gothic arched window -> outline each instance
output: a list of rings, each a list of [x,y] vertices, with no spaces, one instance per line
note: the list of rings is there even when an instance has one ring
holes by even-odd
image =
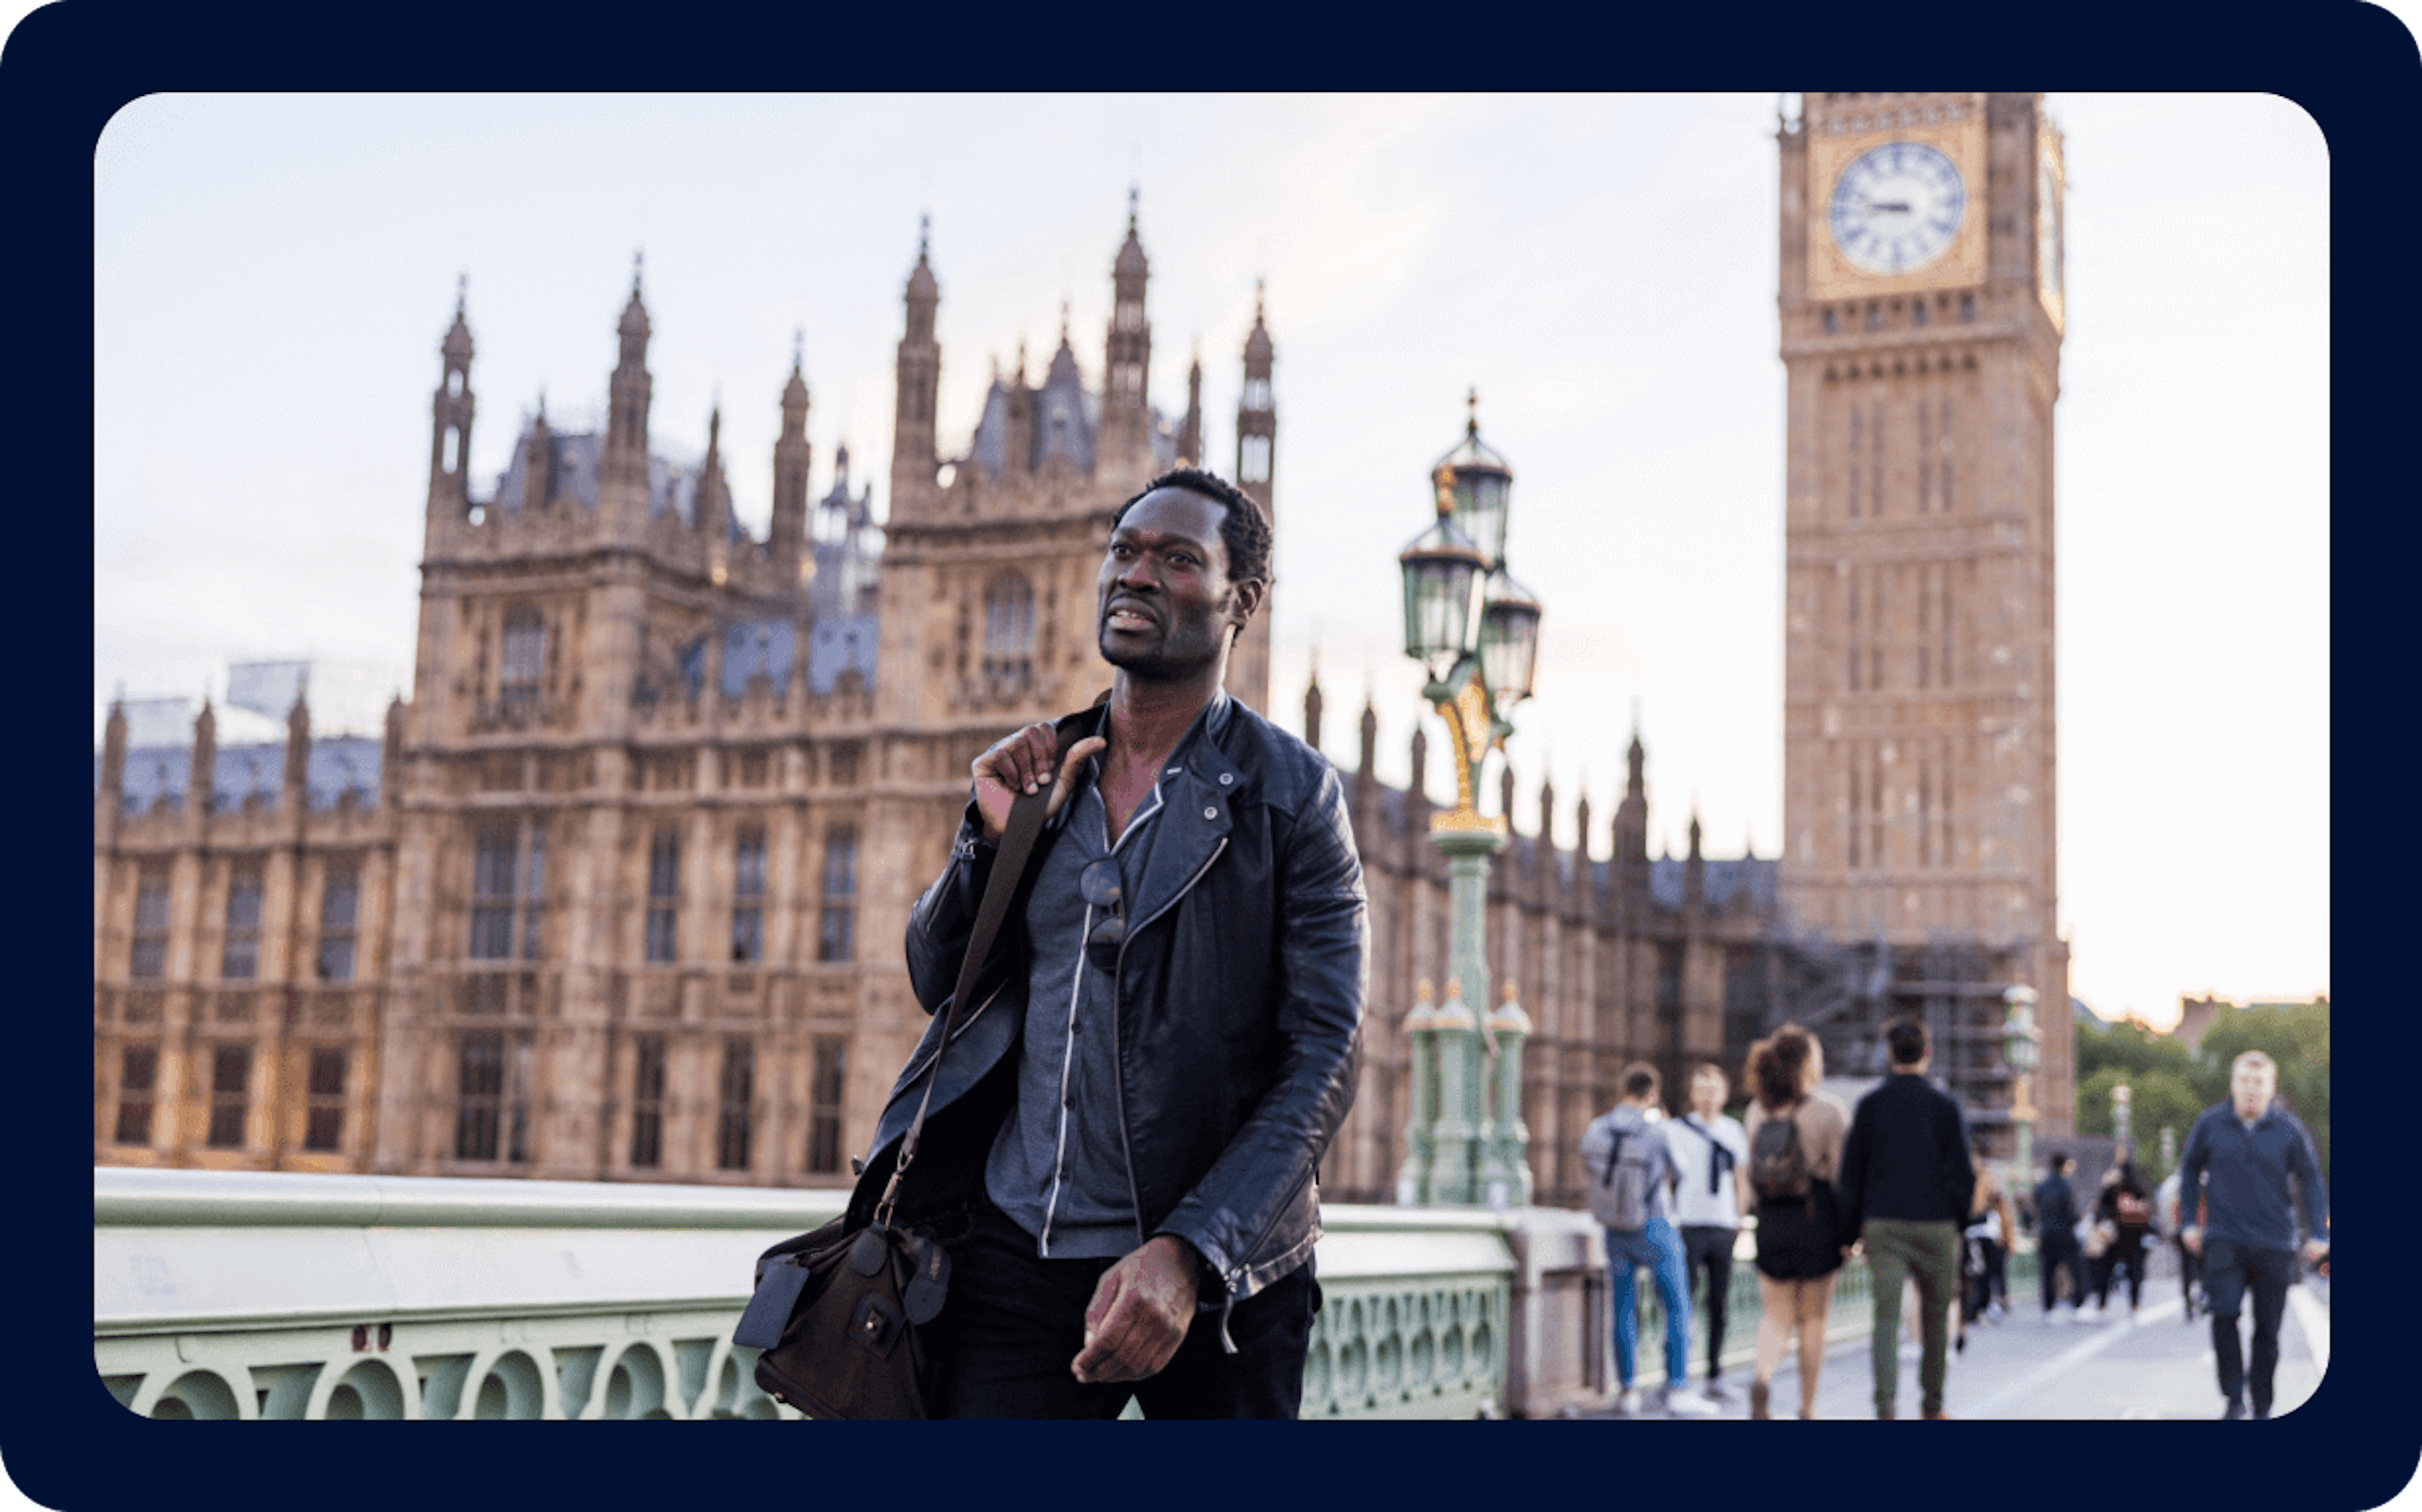
[[[508,717],[527,718],[538,707],[545,660],[545,630],[543,616],[535,606],[522,605],[508,613],[504,626],[499,699]]]
[[[983,673],[987,679],[1022,681],[1030,677],[1034,632],[1033,592],[1024,577],[1007,572],[992,581],[986,591]]]

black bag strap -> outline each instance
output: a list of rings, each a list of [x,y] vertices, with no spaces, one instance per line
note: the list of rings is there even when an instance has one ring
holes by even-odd
[[[888,1227],[904,1177],[916,1154],[924,1122],[939,1076],[939,1066],[974,984],[997,937],[1044,822],[1050,790],[1046,788],[1014,798],[952,994],[918,1111],[904,1134],[894,1166],[873,1220],[876,1228]]]
[[[1708,1181],[1708,1192],[1711,1196],[1720,1193],[1722,1176],[1738,1163],[1732,1151],[1714,1136],[1712,1132],[1691,1121],[1689,1115],[1671,1121],[1692,1131],[1707,1142],[1711,1148]]]

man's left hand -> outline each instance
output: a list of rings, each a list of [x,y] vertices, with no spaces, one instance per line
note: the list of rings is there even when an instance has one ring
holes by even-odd
[[[2331,1247],[2326,1239],[2308,1239],[2303,1248],[2304,1256],[2308,1262],[2319,1264],[2326,1260]]]
[[[1172,1236],[1159,1234],[1118,1261],[1102,1277],[1085,1314],[1085,1343],[1071,1365],[1076,1379],[1085,1384],[1147,1380],[1166,1366],[1181,1346],[1193,1318],[1197,1296],[1196,1268],[1185,1243]]]

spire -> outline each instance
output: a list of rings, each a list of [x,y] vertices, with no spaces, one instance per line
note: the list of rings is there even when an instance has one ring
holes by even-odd
[[[125,713],[122,687],[113,698],[104,730],[102,765],[101,795],[107,803],[111,813],[117,813],[123,786],[123,776],[128,739],[128,724]]]
[[[1316,751],[1321,746],[1321,724],[1324,702],[1318,680],[1315,650],[1304,697],[1304,741]]]
[[[643,252],[635,252],[634,272],[632,289],[618,328],[621,339],[624,361],[644,361],[645,347],[651,333],[651,323],[643,302],[642,284]]]
[[[1125,238],[1115,258],[1113,271],[1115,275],[1132,275],[1140,280],[1147,274],[1148,262],[1140,243],[1140,235],[1139,187],[1131,185],[1129,198],[1129,216]]]
[[[298,689],[296,698],[288,714],[288,738],[283,776],[283,789],[296,801],[293,812],[302,812],[304,792],[307,782],[307,762],[311,740],[311,722],[307,700],[307,670],[305,681]]]
[[[1103,411],[1098,446],[1115,468],[1139,468],[1138,480],[1150,474],[1152,439],[1147,413],[1151,336],[1145,299],[1150,267],[1140,242],[1138,203],[1140,191],[1131,186],[1127,232],[1113,260],[1113,305],[1106,347]]]
[[[1695,862],[1702,858],[1702,827],[1696,804],[1694,801],[1688,828],[1688,857]]]
[[[652,379],[645,363],[652,327],[642,298],[643,254],[635,253],[632,290],[618,325],[620,347],[618,364],[609,380],[609,413],[606,460],[601,468],[601,481],[618,484],[626,509],[637,507],[635,524],[645,520],[648,510],[647,494],[650,483],[646,453]]]
[[[1266,370],[1272,354],[1271,340],[1266,328],[1265,304],[1266,278],[1257,275],[1256,284],[1254,323],[1246,342],[1244,353],[1250,372],[1257,364]]]
[[[930,262],[930,214],[920,214],[918,259],[907,284],[907,299],[912,314],[912,335],[919,335],[914,329],[914,313],[921,304],[929,315],[938,297],[937,282]],[[930,322],[920,334],[929,339],[933,334]]]
[[[938,497],[936,421],[938,391],[939,350],[936,335],[938,288],[930,261],[930,214],[920,214],[918,257],[904,288],[904,331],[896,351],[894,436],[889,501],[893,519],[908,519]]]
[[[1199,466],[1203,460],[1203,420],[1201,399],[1202,369],[1199,343],[1189,366],[1187,382],[1187,405],[1177,443],[1177,459],[1181,464]]]
[[[428,507],[432,546],[441,523],[463,521],[469,509],[467,464],[471,424],[476,409],[468,370],[474,355],[474,344],[467,323],[467,273],[458,275],[458,299],[452,320],[441,341],[441,381],[433,397],[431,478]]]
[[[473,342],[467,324],[467,273],[458,274],[458,299],[453,321],[446,335],[441,350],[450,366],[467,366],[473,354]]]
[[[201,709],[196,720],[188,781],[188,796],[195,804],[195,812],[208,814],[215,808],[215,716],[207,690]]]

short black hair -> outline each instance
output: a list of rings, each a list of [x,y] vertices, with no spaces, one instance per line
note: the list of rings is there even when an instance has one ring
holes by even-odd
[[[1902,1015],[1893,1019],[1885,1025],[1884,1036],[1895,1066],[1911,1066],[1925,1058],[1927,1051],[1927,1035],[1924,1023],[1913,1016]]]
[[[2073,1167],[2075,1163],[2074,1157],[2067,1152],[2055,1152],[2051,1156],[2050,1170],[2056,1175]]]
[[[1654,1097],[1661,1085],[1661,1079],[1655,1068],[1644,1062],[1635,1062],[1626,1068],[1621,1076],[1621,1084],[1627,1098]]]
[[[1219,532],[1228,559],[1228,581],[1269,581],[1272,532],[1255,501],[1230,483],[1206,471],[1187,466],[1163,472],[1120,506],[1110,523],[1113,532],[1129,509],[1145,496],[1163,488],[1177,488],[1196,492],[1226,507]]]

